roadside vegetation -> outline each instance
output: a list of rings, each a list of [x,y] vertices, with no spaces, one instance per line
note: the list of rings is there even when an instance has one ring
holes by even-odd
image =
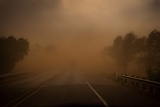
[[[29,43],[27,39],[22,38],[18,38],[18,39],[13,36],[5,37],[1,36],[0,39],[0,74],[8,73],[12,71],[12,70],[15,66],[16,63],[22,60],[23,60],[24,56],[28,54],[29,48]]]
[[[105,51],[114,59],[116,66],[116,71],[114,72],[119,73],[128,74],[129,71],[127,69],[129,64],[133,62],[136,62],[136,66],[140,67],[138,68],[143,68],[143,69],[145,72],[148,79],[160,82],[160,31],[154,30],[147,36],[138,36],[132,32],[125,34],[127,35],[122,36],[118,36],[116,37],[112,46],[108,48],[105,48]],[[142,69],[139,69],[139,72],[141,72]]]

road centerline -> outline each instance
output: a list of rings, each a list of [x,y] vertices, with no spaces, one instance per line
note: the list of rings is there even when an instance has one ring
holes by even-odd
[[[96,95],[101,101],[105,106],[105,107],[109,107],[109,105],[107,103],[98,93],[89,83],[90,82],[86,81],[87,84],[90,88]]]

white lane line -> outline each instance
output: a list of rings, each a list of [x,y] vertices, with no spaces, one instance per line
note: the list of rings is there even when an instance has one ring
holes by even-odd
[[[10,102],[3,106],[1,107],[7,107],[8,106],[12,103],[13,103],[21,98],[29,93],[33,91],[33,89],[20,96],[14,100]]]
[[[109,106],[106,102],[96,91],[89,83],[90,82],[86,81],[87,84],[96,95],[102,102],[106,107],[110,107]]]
[[[52,81],[51,79],[49,82],[46,83],[41,86],[40,88],[37,89],[38,90],[32,89],[27,92],[21,95],[22,95],[11,101],[8,103],[2,106],[2,107],[10,107],[11,106],[11,104],[15,103],[17,101],[18,102],[19,99],[20,101],[24,100],[25,101],[26,99],[25,100],[24,99],[22,99],[22,97],[25,97],[26,98],[25,96],[28,94],[30,95],[27,96],[28,98],[27,99],[31,96],[31,94],[33,95],[33,93],[35,93],[38,92],[40,89],[44,88],[50,81]],[[55,72],[55,75],[57,72]],[[18,104],[14,105],[15,106]],[[21,98],[22,100],[20,100]],[[31,93],[31,94],[28,93]],[[35,91],[37,91],[35,92]],[[34,91],[35,90],[35,91]],[[29,96],[29,97],[28,96]],[[22,102],[21,102],[22,103]],[[13,105],[12,106],[13,106]]]
[[[41,87],[36,90],[29,95],[27,96],[23,99],[13,106],[14,107],[16,107],[25,101],[30,97],[36,93],[47,85],[50,84],[48,83],[52,81],[50,81],[48,82]]]

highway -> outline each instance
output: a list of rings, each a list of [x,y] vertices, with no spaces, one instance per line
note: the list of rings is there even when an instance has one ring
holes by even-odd
[[[125,86],[115,81],[109,79],[104,76],[96,74],[97,73],[86,73],[78,71],[63,71],[59,72],[51,71],[47,71],[49,72],[37,73],[31,73],[13,78],[3,79],[5,80],[0,80],[0,107],[54,107],[58,106],[63,107],[70,107],[74,106],[79,107],[89,106],[112,107],[160,107],[160,98],[141,91],[139,91],[133,88]]]

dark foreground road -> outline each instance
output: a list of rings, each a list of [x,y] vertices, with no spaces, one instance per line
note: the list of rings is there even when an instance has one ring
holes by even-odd
[[[145,93],[137,91],[136,90],[125,87],[102,76],[94,74],[87,74],[81,73],[77,71],[59,72],[55,72],[49,71],[51,72],[42,73],[38,74],[34,73],[32,73],[19,77],[3,80],[0,81],[0,107],[53,107],[57,106],[68,107],[72,106],[74,107],[78,106],[76,107],[82,106],[80,107],[89,106],[113,107],[160,107],[160,98],[151,96]]]

